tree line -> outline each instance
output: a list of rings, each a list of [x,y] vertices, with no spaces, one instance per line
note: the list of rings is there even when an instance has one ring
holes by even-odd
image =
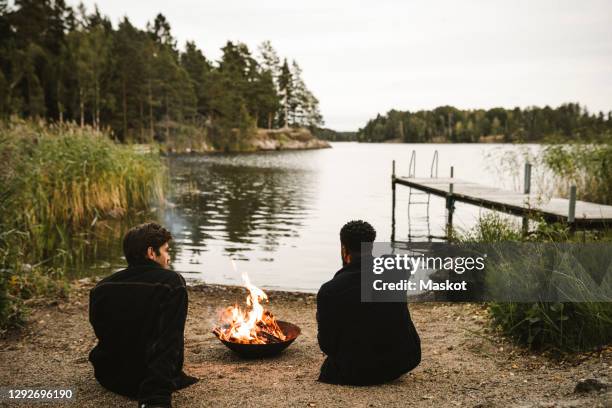
[[[502,108],[467,110],[461,110],[451,106],[443,106],[430,110],[422,110],[414,112],[391,110],[385,115],[378,115],[357,132],[355,140],[366,142],[380,142],[391,140],[416,143],[423,142],[478,142],[491,135],[497,141],[510,142],[514,141],[533,142],[549,138],[591,141],[612,136],[612,112],[592,114],[584,107],[576,103],[565,103],[554,109],[549,106],[507,109]]]
[[[170,23],[161,13],[142,30],[134,26],[126,16],[116,27],[96,8],[89,12],[82,4],[75,8],[66,5],[64,0],[16,0],[12,7],[6,0],[0,0],[0,116],[6,118],[13,115],[59,122],[69,121],[97,128],[109,128],[119,141],[165,141],[177,129],[205,130],[220,146],[230,139],[244,137],[258,127],[271,129],[288,126],[316,127],[323,124],[317,99],[306,86],[299,63],[280,58],[270,42],[263,42],[255,55],[245,44],[228,41],[222,49],[222,58],[215,62],[208,59],[192,40],[179,50]]]
[[[320,139],[330,141],[337,142],[356,141],[357,132],[353,131],[338,131],[328,128],[317,127],[311,131],[313,131],[314,135]]]

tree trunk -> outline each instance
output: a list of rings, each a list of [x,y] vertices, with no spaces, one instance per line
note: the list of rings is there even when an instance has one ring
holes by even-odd
[[[95,90],[95,128],[98,132],[100,128],[100,88],[99,83],[100,82],[96,81]]]
[[[165,95],[166,115],[166,142],[168,142],[170,133],[169,126],[170,117],[169,112],[169,106],[168,99],[167,95]]]
[[[126,87],[125,78],[124,78],[122,83],[123,103],[123,141],[125,141],[127,136],[127,102]]]
[[[63,105],[61,101],[60,82],[60,80],[58,80],[57,85],[57,104],[59,119],[59,123],[62,124],[63,122]]]
[[[268,115],[268,128],[269,130],[272,129],[272,119],[273,117],[272,112],[269,112]]]
[[[288,128],[288,108],[287,103],[285,103],[284,110],[284,128]]]
[[[80,88],[79,89],[79,96],[80,104],[79,102],[80,110],[80,127],[84,127],[84,92],[82,87]]]
[[[148,98],[149,110],[149,117],[150,137],[150,141],[152,142],[154,138],[154,133],[153,112],[153,108],[152,103],[153,103],[151,82],[149,79],[148,84],[148,88],[149,94]]]
[[[145,140],[145,126],[144,111],[144,107],[142,99],[140,99],[139,102],[139,109],[140,119],[139,124],[140,122],[140,140],[143,141]]]

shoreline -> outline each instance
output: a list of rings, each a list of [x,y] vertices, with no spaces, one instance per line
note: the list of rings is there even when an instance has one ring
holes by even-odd
[[[189,149],[177,151],[179,150],[160,151],[161,155],[166,157],[169,156],[194,155],[245,155],[250,154],[271,153],[289,151],[303,151],[314,150],[329,149],[333,148],[330,144],[329,146],[313,147],[293,147],[273,149],[244,150],[229,151],[209,150],[193,150]]]
[[[311,133],[309,129],[303,128],[295,128],[263,129],[259,128],[239,143],[234,145],[228,145],[224,148],[214,147],[211,141],[207,140],[185,144],[168,144],[159,146],[161,152],[167,154],[188,154],[192,153],[201,154],[215,154],[228,153],[232,154],[253,153],[269,151],[306,150],[332,148],[329,142],[318,138]],[[153,145],[145,145],[141,149],[150,149]]]
[[[173,395],[173,403],[178,407],[235,406],[241,401],[249,401],[249,406],[433,406],[570,406],[583,407],[604,406],[612,395],[596,392],[581,394],[573,392],[577,381],[585,377],[607,378],[608,383],[612,374],[612,347],[555,359],[519,347],[489,328],[486,309],[480,304],[412,303],[409,308],[421,339],[423,360],[415,370],[388,384],[369,387],[333,386],[316,382],[319,368],[324,358],[318,347],[316,336],[316,295],[299,292],[269,290],[269,308],[278,319],[298,324],[302,331],[300,337],[278,357],[259,360],[242,360],[221,344],[211,332],[217,311],[234,303],[244,304],[247,289],[237,286],[199,284],[189,287],[189,309],[185,337],[185,371],[200,378],[200,382]],[[133,406],[134,402],[106,391],[95,380],[86,355],[96,342],[88,321],[88,293],[94,282],[82,280],[73,282],[70,298],[57,301],[41,300],[29,303],[32,310],[23,329],[9,332],[0,339],[0,361],[5,369],[0,372],[0,384],[15,387],[69,386],[74,389],[78,407],[117,406]],[[374,322],[364,322],[364,330],[377,330]],[[74,407],[74,401],[64,405]]]

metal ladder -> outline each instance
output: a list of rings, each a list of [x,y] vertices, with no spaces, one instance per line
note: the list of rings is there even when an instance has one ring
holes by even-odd
[[[431,194],[414,189],[409,186],[409,192],[407,212],[408,218],[408,242],[413,242],[413,238],[425,238],[430,242],[435,237],[431,234],[430,215],[430,208]],[[415,229],[412,224],[410,211],[413,205],[426,205],[426,214],[424,218],[426,224],[427,234],[417,234],[413,233]],[[438,178],[438,151],[435,149],[430,170],[430,178]],[[408,177],[413,179],[416,175],[416,152],[414,149],[411,154]]]

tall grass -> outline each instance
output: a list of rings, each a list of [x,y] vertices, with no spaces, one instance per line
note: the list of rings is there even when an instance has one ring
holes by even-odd
[[[525,146],[517,146],[513,145],[512,149],[501,148],[488,155],[489,170],[497,173],[500,179],[513,181],[509,187],[517,191],[522,189],[524,163],[528,162],[533,165],[532,175],[533,193],[540,195],[544,200],[554,196],[569,196],[569,185],[576,185],[578,199],[609,205],[612,204],[612,139],[601,138],[597,143],[564,143],[546,144],[537,152]]]
[[[488,306],[493,325],[499,328],[503,333],[532,348],[539,349],[550,349],[562,351],[579,351],[612,343],[612,302],[578,302],[574,303],[548,302],[490,302]],[[468,232],[459,235],[459,242],[484,242],[488,243],[528,241],[533,242],[567,242],[575,240],[583,241],[584,237],[572,236],[568,228],[560,224],[550,225],[540,222],[534,232],[527,237],[522,237],[520,230],[505,219],[496,214],[489,214],[479,220],[478,225]],[[490,275],[497,279],[510,276],[500,271],[495,271]],[[601,235],[589,235],[593,238],[602,239]],[[503,282],[498,283],[503,287]],[[609,239],[608,235],[603,239]]]
[[[19,314],[18,301],[50,291],[61,291],[63,270],[49,266],[58,264],[49,260],[56,258],[70,258],[75,250],[77,238],[91,231],[99,220],[109,217],[121,217],[132,210],[143,209],[162,201],[167,178],[166,169],[157,154],[139,154],[128,146],[116,144],[108,135],[89,128],[82,128],[72,125],[51,125],[29,121],[13,120],[0,124],[0,160],[4,168],[0,175],[0,256],[0,327],[16,321]]]
[[[605,204],[612,204],[612,140],[606,143],[592,144],[580,144],[550,145],[545,148],[543,156],[543,162],[554,174],[554,183],[561,194],[567,195],[567,187],[571,184],[576,185],[579,198],[585,200]]]

